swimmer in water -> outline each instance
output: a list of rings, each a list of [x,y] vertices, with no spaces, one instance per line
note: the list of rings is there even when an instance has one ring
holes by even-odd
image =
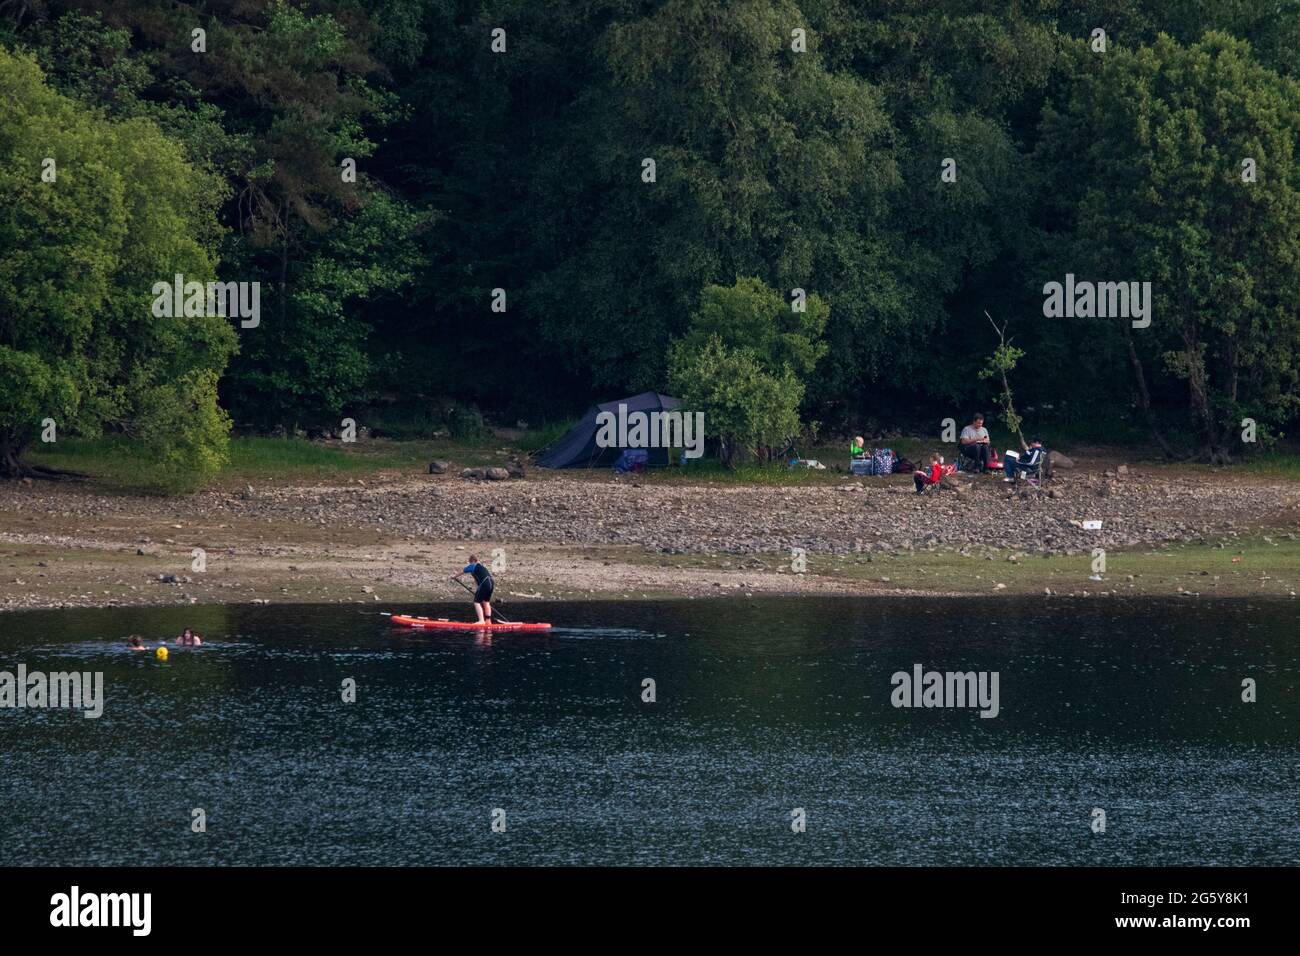
[[[198,646],[203,643],[201,637],[195,633],[189,628],[185,628],[176,641],[177,645],[194,646]]]
[[[128,642],[128,646],[130,650],[137,651],[143,651],[147,650],[146,646],[144,645],[142,637],[137,634],[129,635]]]

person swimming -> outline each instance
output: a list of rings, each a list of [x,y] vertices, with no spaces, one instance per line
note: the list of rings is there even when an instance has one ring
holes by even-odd
[[[201,637],[195,633],[189,628],[185,628],[176,641],[177,645],[192,646],[199,646],[203,643]]]
[[[131,634],[128,639],[128,649],[135,651],[144,651],[148,649],[144,644],[142,636],[137,634]]]

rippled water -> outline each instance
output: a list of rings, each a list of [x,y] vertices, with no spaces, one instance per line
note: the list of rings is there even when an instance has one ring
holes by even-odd
[[[1093,600],[1023,602],[790,599],[515,605],[513,615],[560,625],[551,634],[427,634],[394,630],[375,611],[350,606],[63,611],[0,616],[0,669],[104,671],[106,711],[95,721],[67,711],[0,710],[0,864],[542,864],[804,864],[1235,864],[1300,862],[1300,606],[1294,603]],[[933,669],[998,671],[1001,713],[987,720],[972,710],[893,708],[890,677],[919,663]],[[139,631],[156,643],[189,624],[209,637],[206,647],[174,650],[168,663],[124,649],[124,635]],[[356,704],[342,703],[340,687],[349,676],[359,685]],[[191,808],[207,811],[207,833],[190,832]],[[1240,702],[1244,677],[1258,682],[1258,703]],[[807,833],[791,832],[791,809],[807,811]],[[1106,833],[1088,828],[1095,806],[1107,811]],[[657,703],[641,702],[643,678],[656,681]],[[493,808],[506,810],[506,833],[490,830]],[[466,614],[461,604],[407,611]]]

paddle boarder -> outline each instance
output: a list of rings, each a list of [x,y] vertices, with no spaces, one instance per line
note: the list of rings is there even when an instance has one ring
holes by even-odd
[[[491,599],[494,588],[494,582],[489,569],[478,561],[477,557],[471,553],[469,557],[469,564],[458,574],[452,576],[453,581],[458,580],[463,573],[472,575],[477,586],[473,596],[475,610],[477,615],[477,624],[491,623],[492,615]]]

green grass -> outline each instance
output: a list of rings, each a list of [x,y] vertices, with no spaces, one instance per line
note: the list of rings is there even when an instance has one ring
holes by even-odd
[[[325,444],[292,438],[241,437],[232,439],[230,447],[230,462],[223,474],[234,476],[262,477],[285,474],[322,474],[369,471],[385,467],[398,467],[395,455],[390,463],[388,455],[356,453],[351,447],[340,442]]]
[[[86,474],[112,488],[121,489],[152,489],[155,485],[151,463],[147,456],[140,454],[138,447],[124,436],[110,436],[98,439],[62,438],[56,443],[37,445],[28,451],[27,459],[34,464]]]
[[[364,420],[366,425],[379,431],[385,436],[400,441],[421,439],[437,431],[447,429],[445,418],[434,409],[426,406],[399,405],[391,407],[375,409],[365,414]]]
[[[244,481],[362,475],[389,470],[423,473],[429,461],[440,459],[452,462],[455,468],[501,465],[510,453],[524,455],[540,448],[562,435],[571,422],[559,422],[525,433],[514,445],[500,438],[412,440],[377,439],[353,443],[308,441],[304,439],[243,436],[230,440],[230,462],[217,480],[220,485]],[[847,475],[849,458],[845,444],[799,447],[804,458],[816,458],[828,467],[823,471],[787,467],[786,463],[744,464],[729,470],[711,458],[694,459],[683,466],[676,464],[680,452],[672,454],[673,466],[648,471],[637,478],[652,483],[708,482],[773,486],[838,484]],[[122,435],[96,439],[65,438],[53,445],[38,445],[29,452],[32,463],[85,473],[110,490],[156,490],[150,458]],[[1300,450],[1288,446],[1243,458],[1235,468],[1251,473],[1300,481]],[[936,450],[952,461],[956,448],[931,438],[900,437],[867,444],[890,449],[920,465]],[[1010,447],[1012,442],[994,442],[998,448]],[[609,473],[602,468],[596,472],[603,477]],[[568,471],[570,478],[584,473]]]
[[[217,480],[226,485],[253,480],[319,478],[334,476],[358,477],[387,470],[423,473],[430,460],[449,460],[456,468],[501,465],[510,453],[525,455],[559,438],[573,423],[558,422],[525,433],[515,445],[491,436],[479,439],[371,440],[354,443],[308,441],[304,439],[245,436],[231,438],[230,461]],[[30,454],[34,463],[85,473],[109,489],[123,491],[155,490],[150,459],[124,436],[111,436],[99,439],[65,438],[54,445],[35,447]],[[799,448],[803,457],[819,459],[828,468],[824,471],[787,467],[785,463],[744,464],[731,471],[709,457],[690,461],[685,467],[654,469],[637,478],[652,482],[715,482],[731,484],[776,485],[837,484],[847,474],[849,457],[845,444]],[[900,438],[875,443],[919,463],[932,450],[943,450],[942,443],[913,438]],[[569,471],[568,477],[583,473]]]
[[[436,459],[449,460],[460,466],[478,466],[498,463],[503,457],[497,451],[505,445],[492,439],[400,441],[377,439],[354,443],[330,442],[313,442],[297,438],[272,438],[248,436],[231,439],[231,461],[223,473],[223,477],[263,477],[375,472],[392,469],[424,471],[429,461]]]
[[[1006,560],[1011,551],[1000,551],[990,561],[981,550],[967,556],[948,550],[840,554],[808,553],[807,575],[875,584],[891,589],[921,590],[975,594],[1042,594],[1046,587],[1055,593],[1112,590],[1139,595],[1177,594],[1179,588],[1204,595],[1289,597],[1291,591],[1300,592],[1300,542],[1280,534],[1228,541],[1221,549],[1216,543],[1171,545],[1167,547],[1109,551],[1106,557],[1106,569],[1100,582],[1090,580],[1093,559],[1091,554],[1019,557],[1016,561]],[[734,555],[664,555],[655,551],[629,555],[627,559],[635,563],[709,571],[789,568],[790,554]]]
[[[577,418],[548,424],[527,432],[519,443],[521,451],[530,454],[541,449],[562,437],[577,422]]]
[[[1283,478],[1300,481],[1300,450],[1292,448],[1275,448],[1264,452],[1244,458],[1241,465],[1246,471],[1266,476]]]
[[[503,463],[502,443],[495,439],[392,442],[382,439],[345,444],[341,442],[312,442],[300,438],[234,437],[230,443],[230,461],[219,477],[220,483],[262,479],[361,475],[387,470],[424,471],[431,459],[446,459],[461,467],[479,467]],[[55,444],[32,449],[30,460],[34,463],[83,473],[110,489],[122,491],[153,490],[152,461],[137,446],[121,435],[95,439],[65,438]]]
[[[385,467],[398,467],[399,455],[363,455],[344,450],[343,445],[328,446],[297,439],[245,437],[232,439],[230,446],[230,462],[222,472],[221,479],[247,479],[274,476],[308,476],[372,471]],[[83,473],[110,489],[122,491],[157,491],[151,460],[138,446],[122,435],[97,439],[65,438],[55,444],[32,450],[30,457],[34,463]]]

